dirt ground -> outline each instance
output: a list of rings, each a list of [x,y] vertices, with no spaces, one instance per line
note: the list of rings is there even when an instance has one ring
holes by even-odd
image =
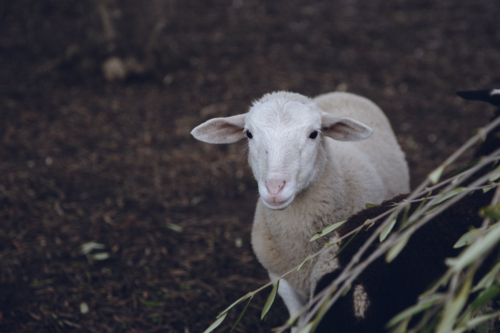
[[[246,112],[251,101],[270,91],[286,89],[311,96],[335,90],[347,90],[370,98],[386,111],[409,162],[413,187],[489,119],[494,109],[486,104],[463,101],[454,95],[456,90],[500,88],[500,32],[499,25],[500,5],[491,0],[414,0],[265,1],[261,0],[153,0],[149,1],[117,0],[19,0],[0,3],[0,332],[202,332],[227,305],[266,282],[268,277],[252,253],[249,234],[258,191],[247,164],[244,143],[227,146],[212,146],[195,141],[189,133],[194,126],[210,118]],[[255,298],[236,332],[268,332],[288,318],[286,310],[279,299],[266,321],[260,322],[260,312],[267,296],[267,291]],[[228,332],[240,312],[232,310],[218,331]],[[85,255],[81,246],[91,243],[97,247]]]

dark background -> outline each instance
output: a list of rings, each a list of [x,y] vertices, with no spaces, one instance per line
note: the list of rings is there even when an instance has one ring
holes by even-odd
[[[463,101],[454,95],[456,90],[500,88],[500,53],[499,4],[490,0],[462,0],[452,1],[344,0],[332,1],[194,0],[134,1],[18,0],[0,2],[0,332],[202,332],[227,305],[267,281],[267,274],[254,257],[250,243],[250,229],[258,191],[246,162],[245,143],[217,147],[197,142],[188,134],[193,127],[210,118],[246,112],[251,101],[272,90],[290,90],[311,96],[335,90],[345,90],[368,97],[385,109],[409,162],[413,187],[491,117],[493,108],[486,104]],[[264,323],[258,319],[268,291],[256,296],[236,332],[268,332],[288,318],[283,304],[279,300]],[[105,260],[95,260],[79,253],[81,246],[93,240],[104,246],[96,251],[110,256]],[[219,330],[227,332],[240,312],[232,311]],[[87,305],[90,311],[82,313],[81,306]]]

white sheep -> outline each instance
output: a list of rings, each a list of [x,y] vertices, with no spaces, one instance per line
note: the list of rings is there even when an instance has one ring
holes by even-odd
[[[229,117],[212,119],[196,127],[191,133],[198,140],[215,144],[232,143],[247,137],[249,149],[249,162],[258,185],[260,197],[257,204],[252,233],[252,243],[254,251],[260,262],[267,269],[271,279],[275,279],[298,265],[308,256],[320,250],[323,244],[319,241],[309,242],[311,236],[326,225],[343,220],[365,207],[366,203],[377,204],[398,194],[409,192],[409,176],[407,164],[389,123],[382,111],[372,101],[354,94],[337,92],[325,94],[312,99],[299,94],[287,92],[274,92],[264,96],[253,104],[248,113]],[[303,269],[288,276],[280,282],[279,293],[293,317],[308,301],[320,276],[334,269],[335,262],[322,261],[320,267],[313,266],[313,270]]]

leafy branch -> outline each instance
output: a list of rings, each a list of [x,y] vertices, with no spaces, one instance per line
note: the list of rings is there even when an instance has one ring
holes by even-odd
[[[497,312],[476,316],[486,303],[500,294],[500,263],[488,272],[478,284],[472,285],[473,278],[486,256],[500,240],[500,224],[491,222],[500,220],[500,188],[495,181],[500,178],[500,167],[490,171],[465,186],[460,186],[481,170],[500,160],[500,149],[481,159],[466,169],[440,182],[442,176],[447,167],[454,163],[461,155],[500,124],[500,116],[482,129],[433,171],[428,176],[406,199],[390,208],[385,212],[340,237],[334,242],[326,243],[324,248],[318,252],[305,258],[303,262],[275,280],[242,297],[219,314],[216,321],[204,332],[209,333],[222,323],[228,311],[248,298],[248,302],[233,327],[237,325],[251,300],[255,294],[272,285],[274,286],[262,313],[262,319],[267,314],[274,300],[278,287],[279,280],[300,269],[308,262],[322,254],[330,246],[356,234],[364,227],[373,225],[378,220],[385,219],[356,253],[345,268],[329,286],[315,296],[302,310],[276,331],[281,332],[295,324],[300,316],[306,316],[300,323],[305,323],[300,332],[313,332],[328,309],[343,295],[348,291],[353,281],[373,262],[384,255],[387,262],[394,260],[404,248],[413,234],[439,214],[472,192],[480,190],[485,192],[496,187],[496,191],[490,206],[482,210],[484,221],[480,230],[473,230],[463,236],[455,246],[467,246],[457,258],[447,260],[448,270],[439,280],[432,289],[423,294],[416,305],[402,312],[391,320],[388,324],[396,332],[417,332],[420,328],[431,326],[436,315],[440,316],[436,326],[437,332],[448,332],[459,333],[482,324],[498,315]],[[334,231],[346,221],[341,221],[325,227],[310,239],[314,241]],[[423,316],[414,328],[408,331],[407,327],[412,317],[423,312]],[[364,261],[360,260],[378,237],[381,243]],[[466,306],[466,302],[471,292],[481,291],[474,302]],[[420,202],[420,206],[409,216],[407,216],[411,203]],[[403,218],[398,230],[394,231],[397,219],[403,213]],[[447,287],[446,293],[437,293],[438,287]]]

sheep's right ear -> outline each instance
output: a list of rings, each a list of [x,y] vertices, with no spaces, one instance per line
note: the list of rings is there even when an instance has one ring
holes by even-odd
[[[191,133],[195,138],[206,143],[219,144],[224,144],[237,142],[245,137],[244,129],[245,123],[245,114],[235,116],[211,119],[193,129]]]

